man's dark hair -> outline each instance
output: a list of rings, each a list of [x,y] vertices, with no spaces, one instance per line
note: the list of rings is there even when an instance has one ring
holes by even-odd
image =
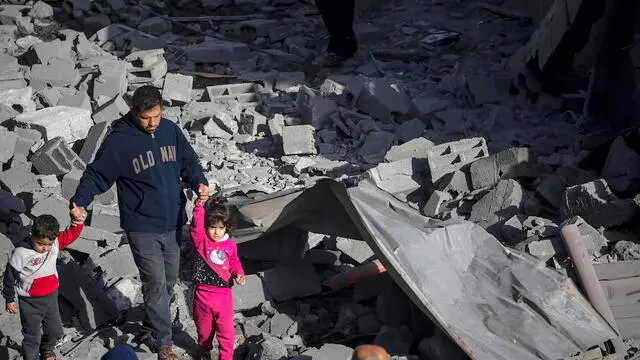
[[[60,229],[60,225],[56,218],[52,215],[44,214],[46,215],[41,215],[35,218],[31,231],[32,237],[35,238],[45,238],[53,240],[59,235]]]
[[[132,97],[132,107],[133,113],[139,113],[153,108],[159,105],[162,105],[162,96],[159,90],[152,86],[146,85],[136,89]]]

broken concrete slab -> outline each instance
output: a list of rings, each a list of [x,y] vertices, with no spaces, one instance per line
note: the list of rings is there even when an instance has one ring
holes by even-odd
[[[501,232],[502,224],[512,216],[520,214],[523,205],[524,197],[523,190],[518,182],[511,179],[499,181],[495,188],[480,199],[473,207],[469,220],[476,223],[484,228],[493,235],[498,237],[502,235]]]
[[[396,161],[402,159],[411,158],[426,159],[428,156],[428,149],[434,146],[433,142],[423,137],[419,137],[412,140],[405,142],[404,144],[392,146],[387,152],[384,159],[388,162]]]
[[[452,142],[445,143],[431,147],[427,151],[432,183],[435,183],[446,174],[453,172],[477,160],[488,156],[488,151],[485,139],[480,137],[464,139]]]
[[[247,280],[247,284],[243,286],[234,288],[234,311],[242,311],[251,310],[258,307],[262,303],[267,300],[262,280],[258,275],[252,274],[246,276]]]
[[[181,105],[185,104],[191,101],[191,92],[193,85],[193,77],[187,75],[168,73],[165,78],[162,94],[163,100],[172,106]]]
[[[276,301],[285,301],[294,298],[307,296],[319,293],[321,290],[321,285],[318,277],[312,265],[305,262],[300,262],[283,265],[279,265],[269,270],[260,273],[267,293]]]
[[[366,242],[366,241],[350,239],[341,237],[336,237],[336,248],[349,258],[356,262],[356,263],[361,264],[370,259],[374,256],[374,253]]]
[[[92,126],[89,131],[86,138],[79,156],[86,163],[84,164],[89,164],[93,161],[96,154],[103,141],[106,137],[109,131],[109,122],[100,122]]]
[[[397,140],[394,134],[386,131],[376,131],[371,133],[367,136],[363,145],[358,151],[358,155],[362,157],[364,161],[370,164],[376,164],[382,161],[389,149],[395,144]]]
[[[376,167],[368,170],[366,176],[371,179],[379,188],[392,194],[397,197],[404,198],[409,194],[418,189],[423,185],[428,167],[428,163],[425,159],[407,158],[388,163],[381,163]]]
[[[64,227],[70,223],[69,212],[69,201],[57,194],[52,194],[36,202],[30,210],[30,214],[35,217],[46,214],[53,215],[58,221],[61,227]]]
[[[30,192],[40,188],[34,177],[29,168],[20,166],[14,166],[9,169],[0,173],[0,185],[14,195],[17,195],[23,192]]]
[[[16,117],[16,122],[18,126],[35,129],[41,132],[45,141],[49,141],[57,137],[62,137],[68,144],[86,138],[89,130],[93,124],[91,116],[91,112],[85,109],[65,106],[56,106],[42,109],[32,113],[21,114]]]
[[[386,122],[390,122],[398,115],[406,115],[410,111],[412,104],[410,99],[406,93],[384,77],[379,79],[373,79],[365,81],[359,93],[355,94],[357,99],[355,105],[359,110],[369,115],[378,120]]]
[[[604,179],[599,179],[594,181],[569,187],[565,190],[561,210],[563,219],[567,219],[574,216],[579,216],[593,226],[603,226],[606,228],[613,226],[624,224],[634,218],[638,210],[634,200],[630,199],[619,200],[612,192]]]
[[[141,299],[142,291],[142,283],[135,279],[129,278],[122,278],[115,283],[105,291],[106,296],[114,303],[117,309],[121,312],[129,310],[137,304],[140,297]]]
[[[478,189],[494,185],[501,179],[535,178],[538,174],[534,157],[528,148],[511,148],[490,156],[474,161],[470,166],[470,172],[473,189]]]

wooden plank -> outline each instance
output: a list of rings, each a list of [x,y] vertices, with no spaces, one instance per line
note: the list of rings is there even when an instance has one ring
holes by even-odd
[[[600,281],[600,284],[604,292],[610,306],[619,306],[640,303],[640,278],[636,277],[630,278]]]
[[[631,304],[616,306],[611,307],[612,312],[617,323],[618,319],[633,318],[640,318],[640,302]]]
[[[621,261],[616,263],[594,264],[593,265],[599,280],[611,280],[627,278],[634,277],[640,277],[640,261]]]

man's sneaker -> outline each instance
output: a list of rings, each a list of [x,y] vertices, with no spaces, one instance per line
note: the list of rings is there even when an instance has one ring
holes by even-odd
[[[158,360],[179,360],[179,358],[173,350],[173,346],[169,345],[165,345],[167,346],[162,346],[158,352]]]

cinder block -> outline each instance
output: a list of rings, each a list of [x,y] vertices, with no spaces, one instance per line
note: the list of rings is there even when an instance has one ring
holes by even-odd
[[[240,115],[239,128],[239,134],[246,134],[254,136],[266,133],[267,123],[267,118],[263,115],[252,109],[247,109]]]
[[[62,137],[58,137],[49,141],[37,151],[36,151],[32,157],[32,162],[37,171],[41,174],[46,175],[52,174],[55,175],[63,175],[74,169],[84,170],[86,166],[84,162],[69,148]]]
[[[444,175],[455,171],[474,161],[488,156],[488,151],[485,138],[477,137],[475,138],[470,138],[442,144],[431,147],[428,151],[428,157],[432,183],[435,183]]]
[[[535,161],[528,148],[511,148],[490,156],[474,161],[470,166],[470,172],[473,189],[478,189],[494,185],[501,179],[511,179],[524,177],[529,178],[535,178],[538,174]]]
[[[21,127],[35,129],[41,132],[45,141],[48,141],[57,137],[63,137],[67,143],[71,143],[86,138],[87,134],[93,123],[91,116],[91,112],[85,109],[65,106],[56,106],[39,110],[33,113],[22,114],[16,117],[16,124]]]
[[[112,99],[94,112],[93,117],[96,124],[98,123],[105,122],[109,124],[114,121],[120,118],[131,110],[122,97],[118,94]]]
[[[91,127],[86,138],[80,153],[80,157],[87,165],[93,161],[96,154],[103,141],[109,132],[109,122],[100,122]]]
[[[75,170],[75,169],[65,174],[62,180],[62,197],[68,200],[71,200],[76,191],[81,179],[83,172],[82,170]]]
[[[317,154],[317,150],[315,144],[315,129],[310,125],[297,125],[293,126],[285,126],[282,131],[283,145],[283,150],[285,155],[302,155]]]
[[[369,115],[378,120],[388,122],[392,121],[397,114],[404,115],[410,112],[412,104],[410,99],[406,93],[398,88],[385,78],[373,79],[365,82],[358,95],[355,106],[361,111]]]
[[[90,225],[96,228],[102,229],[114,233],[121,233],[120,220],[118,208],[114,206],[108,206],[100,204],[94,203],[92,212],[91,221]]]
[[[99,77],[95,78],[94,83],[93,94],[94,98],[101,96],[105,96],[109,98],[113,98],[117,95],[122,95],[126,92],[128,84],[127,75],[127,62],[122,61],[115,59],[107,59],[99,62],[98,67],[100,73]]]
[[[434,146],[433,142],[423,137],[418,137],[418,138],[408,141],[400,145],[392,146],[386,154],[384,159],[388,162],[394,161],[407,158],[422,158],[426,159],[428,156],[428,149]]]
[[[280,114],[275,114],[273,118],[268,120],[267,123],[269,130],[269,132],[275,144],[282,144],[282,133],[285,126],[285,122],[284,117]]]
[[[251,83],[238,83],[236,84],[209,86],[206,89],[209,101],[216,103],[240,103],[240,109],[252,108],[258,105],[258,99],[257,95],[258,85]]]
[[[428,162],[424,159],[407,158],[388,163],[381,163],[374,168],[368,170],[366,174],[378,187],[387,192],[393,194],[397,197],[403,197],[420,188],[424,182],[425,174],[428,168]]]
[[[445,192],[436,190],[432,193],[427,202],[423,208],[423,213],[425,216],[432,217],[438,215],[444,202],[451,200],[451,195]]]
[[[335,113],[338,109],[336,101],[330,98],[317,95],[316,91],[306,86],[302,86],[297,94],[296,105],[301,115],[303,123],[311,125],[316,129],[320,130],[330,125],[332,121],[331,115]]]
[[[180,74],[168,73],[165,78],[162,94],[163,100],[172,106],[182,105],[191,101],[191,94],[193,83],[193,78],[194,77]]]
[[[155,49],[151,50],[144,50],[133,52],[124,59],[129,62],[131,66],[128,67],[128,73],[127,77],[130,83],[150,83],[161,79],[167,74],[167,63],[164,57],[164,49]]]

